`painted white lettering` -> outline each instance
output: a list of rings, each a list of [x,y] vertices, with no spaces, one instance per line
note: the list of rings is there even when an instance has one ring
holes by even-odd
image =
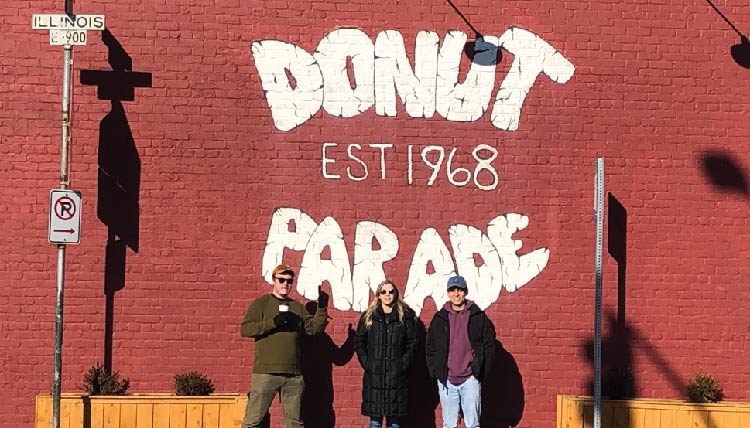
[[[297,291],[308,299],[316,299],[318,295],[318,288],[325,280],[330,283],[333,307],[339,310],[348,310],[352,308],[353,294],[352,279],[350,262],[340,226],[333,217],[326,217],[318,226],[310,237],[302,261],[297,282]],[[322,253],[327,246],[330,252],[330,260],[322,260]]]
[[[453,170],[452,165],[454,157],[458,149],[454,147],[449,153],[448,158],[446,164],[446,171],[448,178],[449,182],[454,185],[460,187],[465,186],[471,179],[471,172],[466,168],[458,167]],[[466,178],[462,180],[457,177],[459,176],[463,176]]]
[[[512,239],[512,234],[527,227],[529,221],[527,216],[514,213],[509,213],[495,217],[489,222],[487,235],[496,249],[502,261],[503,269],[503,285],[508,292],[514,292],[538,275],[547,265],[550,253],[548,248],[540,248],[519,257],[516,253],[522,246],[522,241]]]
[[[485,144],[481,144],[472,151],[472,156],[478,162],[474,170],[473,178],[475,186],[482,190],[492,190],[496,188],[499,182],[499,178],[497,172],[491,163],[493,161],[497,158],[499,152],[495,148]],[[486,185],[481,184],[479,180],[479,176],[482,171],[485,171],[492,176],[492,181]],[[490,156],[486,158],[480,157],[479,154],[484,151],[490,152]]]
[[[351,167],[347,165],[347,174],[349,178],[354,181],[361,181],[365,180],[368,176],[368,169],[366,164],[360,159],[356,157],[353,153],[352,149],[355,148],[360,151],[362,147],[358,144],[350,144],[347,148],[348,157],[356,162],[361,166],[363,170],[363,174],[360,176],[353,175],[351,171]]]
[[[448,120],[464,122],[475,121],[482,117],[488,107],[494,85],[496,63],[499,43],[497,38],[492,36],[479,37],[474,44],[474,54],[464,83],[458,83],[459,65],[467,38],[463,32],[451,31],[446,36],[440,51],[438,63],[437,106],[438,113]]]
[[[446,165],[446,173],[448,180],[452,185],[460,187],[467,185],[473,179],[474,184],[481,190],[493,190],[499,185],[499,177],[492,163],[498,156],[498,150],[484,143],[472,149],[472,156],[476,162],[473,172],[468,168],[462,167],[453,168],[453,163],[459,148],[454,147],[450,149]],[[441,146],[425,146],[421,152],[422,162],[432,171],[426,183],[429,187],[436,181],[445,158],[445,149]],[[413,184],[414,167],[413,162],[413,145],[407,145],[407,181],[409,185]],[[482,172],[491,175],[491,181],[487,184],[482,184],[479,177]],[[430,153],[438,153],[437,160],[431,159]],[[483,152],[489,152],[488,157],[480,156]]]
[[[346,146],[347,148],[347,157],[350,162],[346,167],[347,176],[350,180],[357,181],[363,181],[369,177],[370,165],[361,158],[359,153],[362,149],[362,145],[358,144],[350,144]],[[321,172],[323,177],[327,179],[340,179],[341,175],[330,169],[336,165],[335,152],[333,153],[329,150],[338,146],[338,144],[333,142],[327,142],[322,144],[321,153]],[[393,145],[389,143],[373,143],[366,146],[378,151],[379,155],[380,179],[384,180],[386,176],[386,149],[392,149]],[[341,162],[346,162],[346,159],[340,159]],[[354,174],[360,170],[362,174]],[[356,167],[351,166],[356,163]]]
[[[370,291],[374,292],[377,288],[378,284],[386,278],[383,266],[384,263],[395,258],[399,249],[399,244],[396,235],[387,227],[379,223],[367,221],[362,221],[357,224],[355,235],[353,278],[354,292],[352,310],[363,312],[368,307],[370,296]],[[373,240],[376,240],[380,248],[376,250],[373,246]]]
[[[338,179],[342,176],[335,174],[329,173],[327,168],[327,164],[334,164],[336,159],[331,159],[327,157],[327,148],[332,147],[337,147],[337,143],[327,142],[322,145],[322,159],[321,163],[322,173],[323,177],[327,179]]]
[[[521,111],[524,102],[527,95],[540,73],[544,73],[554,81],[558,83],[565,83],[571,78],[574,72],[574,66],[565,57],[537,35],[521,28],[511,27],[500,37],[500,44],[502,48],[512,53],[515,57],[508,73],[498,91],[490,122],[496,127],[504,130],[513,131],[518,129]]]
[[[262,274],[265,280],[272,285],[272,271],[278,264],[282,263],[284,250],[286,248],[296,251],[304,251],[310,238],[317,227],[317,223],[308,215],[300,210],[295,208],[291,208],[282,207],[274,210],[271,220],[263,257],[262,262]],[[291,222],[294,226],[294,230],[289,231]]]
[[[410,66],[401,34],[393,29],[378,33],[375,45],[362,30],[348,28],[334,30],[322,39],[313,55],[292,44],[273,40],[263,40],[252,43],[253,54],[275,125],[279,130],[288,131],[310,119],[322,106],[329,114],[339,117],[353,117],[376,105],[376,114],[383,116],[396,116],[396,91],[410,117],[431,117],[436,111],[449,121],[477,121],[488,108],[494,83],[498,49],[504,49],[515,55],[510,70],[498,90],[490,121],[496,128],[511,131],[518,130],[522,104],[540,72],[555,82],[566,83],[574,73],[574,66],[559,52],[537,35],[518,27],[511,27],[499,38],[492,36],[479,37],[474,43],[474,51],[467,76],[463,83],[458,82],[459,66],[467,38],[466,34],[456,31],[447,32],[441,47],[436,33],[425,31],[418,33],[416,40],[414,68]],[[354,82],[347,71],[350,59]],[[294,89],[287,74],[294,79]]]
[[[441,146],[425,146],[421,152],[421,157],[424,164],[428,166],[432,169],[432,173],[427,183],[428,186],[432,186],[437,178],[438,174],[445,156],[445,149]],[[428,153],[435,152],[439,154],[437,162],[432,162],[428,157]]]
[[[393,144],[387,143],[375,143],[370,145],[370,147],[376,148],[380,150],[380,160],[381,180],[384,180],[386,177],[385,151],[385,149],[389,149],[393,148]]]
[[[404,301],[419,314],[423,307],[425,298],[431,297],[439,309],[447,300],[447,293],[445,285],[447,280],[456,269],[447,246],[434,228],[428,228],[423,231],[414,253],[409,271],[404,293]],[[428,272],[428,265],[432,265],[433,272]]]
[[[492,303],[496,301],[503,287],[503,273],[502,264],[497,250],[487,236],[478,229],[470,226],[460,224],[449,227],[449,235],[458,272],[465,277],[468,287],[468,298],[472,299],[483,311]],[[479,256],[483,262],[480,266],[476,266],[475,255]]]
[[[323,79],[318,65],[313,57],[302,49],[292,44],[273,40],[263,40],[252,43],[251,47],[255,63],[270,110],[276,128],[282,131],[288,131],[302,124],[318,112],[323,101]],[[296,84],[295,89],[291,86],[287,72],[294,77]]]
[[[537,276],[547,265],[550,255],[549,249],[541,248],[519,256],[516,252],[522,248],[522,241],[511,238],[514,233],[528,227],[528,217],[513,212],[493,218],[488,224],[486,235],[476,227],[460,224],[451,226],[448,230],[452,251],[456,261],[455,266],[450,251],[436,229],[431,227],[423,230],[413,255],[404,292],[404,300],[419,314],[423,308],[425,299],[431,297],[439,309],[447,299],[445,285],[447,278],[456,271],[466,277],[471,299],[484,309],[498,299],[502,288],[513,293]],[[363,311],[367,306],[371,293],[386,276],[384,264],[396,258],[399,251],[398,239],[391,229],[380,223],[365,221],[357,223],[355,234],[353,270],[348,255],[341,228],[334,218],[327,217],[319,225],[307,214],[297,209],[284,207],[274,210],[262,262],[262,273],[265,280],[271,284],[271,270],[283,260],[285,248],[304,253],[297,281],[297,291],[308,299],[317,299],[318,287],[327,281],[331,287],[333,307],[339,310]]]
[[[322,72],[325,89],[323,100],[323,107],[329,114],[339,117],[353,117],[369,109],[374,103],[374,90],[373,86],[374,74],[374,45],[367,35],[359,29],[346,28],[334,30],[321,40],[313,56],[318,63]],[[347,58],[351,59],[356,87],[352,89],[347,71]]]
[[[396,92],[398,92],[407,113],[412,117],[432,117],[435,111],[435,92],[437,73],[437,58],[439,38],[435,32],[423,31],[417,33],[415,55],[415,68],[413,72],[407,57],[402,35],[398,31],[386,30],[378,34],[375,43],[375,101],[376,113],[381,116],[396,116]]]
[[[408,145],[407,148],[407,162],[408,166],[407,173],[407,181],[408,185],[412,185],[413,183],[413,153],[412,151],[413,145]]]

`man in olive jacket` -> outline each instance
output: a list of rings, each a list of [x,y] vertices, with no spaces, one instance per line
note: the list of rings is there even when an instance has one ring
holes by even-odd
[[[473,302],[465,298],[468,291],[465,279],[457,275],[449,278],[447,285],[449,300],[433,318],[428,329],[426,344],[426,362],[431,376],[436,379],[439,391],[443,424],[443,428],[455,428],[458,424],[459,408],[463,411],[464,420],[466,428],[478,428],[481,411],[481,384],[494,364],[495,348],[495,327],[484,312]]]
[[[300,334],[313,335],[324,331],[327,321],[327,305],[329,298],[325,292],[319,290],[318,305],[315,315],[310,316],[301,303],[289,298],[295,275],[293,270],[287,265],[281,264],[272,271],[273,289],[271,294],[263,295],[252,302],[245,315],[240,328],[241,336],[255,339],[255,351],[251,386],[242,428],[257,428],[261,426],[274,397],[279,393],[284,416],[286,428],[300,428],[304,426],[300,416],[300,409],[304,383],[300,366]]]

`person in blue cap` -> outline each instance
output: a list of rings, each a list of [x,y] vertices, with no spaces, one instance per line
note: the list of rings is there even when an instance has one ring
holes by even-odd
[[[479,428],[479,420],[481,412],[481,383],[487,376],[494,363],[496,334],[493,323],[475,303],[466,299],[468,288],[464,277],[456,275],[449,278],[447,285],[448,302],[434,316],[428,329],[426,343],[426,360],[430,376],[436,379],[440,398],[443,428],[456,428],[459,420],[459,410],[462,410],[465,428]]]

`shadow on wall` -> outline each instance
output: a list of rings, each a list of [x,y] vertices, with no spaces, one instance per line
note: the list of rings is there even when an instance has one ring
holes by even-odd
[[[731,46],[730,53],[735,62],[739,65],[744,68],[750,69],[750,43],[747,37],[740,32],[737,28],[714,4],[711,0],[706,0],[713,10],[737,33],[740,38],[740,43]]]
[[[614,194],[608,193],[608,252],[618,265],[618,290],[617,311],[609,310],[604,313],[604,331],[609,332],[602,339],[601,398],[617,400],[635,398],[639,396],[637,371],[634,367],[634,347],[644,353],[647,358],[669,382],[674,390],[685,391],[686,383],[653,344],[647,339],[631,324],[627,323],[626,314],[627,233],[628,225],[627,210]],[[702,158],[702,164],[706,172],[716,185],[734,192],[747,193],[747,185],[734,162],[725,155],[716,153],[706,153]],[[584,340],[581,344],[593,374],[594,337]],[[588,381],[588,395],[594,395],[593,375]],[[592,415],[588,413],[586,423],[593,426]]]
[[[482,405],[481,426],[488,428],[507,428],[517,426],[521,419],[525,404],[525,396],[521,374],[513,356],[503,348],[500,342],[495,340],[496,355],[495,362],[487,378],[482,384]],[[430,377],[426,363],[425,349],[426,329],[422,320],[418,319],[416,324],[417,330],[417,345],[414,362],[409,375],[409,414],[403,426],[410,428],[436,427],[435,413],[439,403],[439,397],[436,381]]]
[[[633,368],[633,349],[635,348],[644,353],[646,358],[655,366],[671,385],[674,390],[685,391],[687,383],[671,366],[669,362],[648,339],[647,339],[632,325],[618,321],[614,311],[608,311],[604,317],[607,323],[609,334],[602,339],[602,399],[623,399],[638,398],[638,378],[634,375],[638,372]],[[593,337],[583,342],[582,346],[593,373]],[[592,414],[586,414],[586,426],[593,426]],[[718,426],[709,414],[708,419],[708,426]],[[589,395],[593,395],[593,377],[589,382]],[[638,428],[633,423],[629,423],[627,427]]]
[[[617,277],[617,313],[610,312],[606,316],[609,334],[602,339],[602,357],[601,378],[602,396],[611,399],[627,399],[636,397],[638,393],[634,376],[632,348],[633,337],[632,332],[626,322],[626,295],[627,251],[627,210],[612,192],[608,193],[607,231],[608,253],[618,264]],[[583,343],[589,363],[593,366],[594,342],[593,338]],[[593,377],[589,382],[588,389],[588,395],[594,395]]]
[[[111,101],[111,111],[100,121],[98,155],[98,193],[97,216],[108,229],[108,235],[105,252],[105,272],[104,276],[105,310],[104,367],[112,371],[112,345],[114,302],[115,293],[125,287],[126,257],[126,246],[137,254],[139,246],[139,198],[141,167],[140,157],[121,101],[134,101],[135,87],[151,87],[151,73],[132,72],[132,59],[109,30],[102,31],[102,40],[108,49],[108,62],[113,71],[81,70],[80,84],[97,86],[98,99]]]
[[[617,198],[610,192],[608,196],[607,230],[608,252],[612,258],[616,261],[618,266],[617,283],[618,287],[617,300],[618,304],[617,317],[619,323],[625,324],[627,256],[627,211]]]
[[[479,65],[494,66],[502,61],[502,50],[497,48],[497,54],[495,58],[487,58],[483,55],[475,55],[488,49],[496,49],[496,46],[492,46],[489,44],[485,44],[482,42],[477,43],[477,40],[482,39],[483,35],[478,31],[458,8],[451,0],[447,0],[447,2],[455,12],[471,30],[474,34],[474,40],[468,40],[464,47],[464,53],[469,60],[478,64]]]
[[[501,343],[496,340],[495,345],[496,354],[494,364],[487,378],[482,384],[482,403],[481,426],[487,428],[505,428],[516,427],[520,422],[523,414],[525,403],[525,393],[523,385],[523,380],[516,362],[512,355],[502,347]]]
[[[724,152],[716,151],[706,151],[701,154],[699,161],[704,174],[713,186],[717,188],[720,192],[739,194],[746,197],[750,194],[750,188],[745,172],[736,158]]]
[[[634,333],[627,324],[618,320],[614,312],[609,311],[604,318],[608,327],[609,333],[602,340],[601,394],[603,399],[621,400],[635,398],[638,394],[633,363],[633,351]],[[583,345],[588,362],[593,366],[594,342],[593,338],[587,340]],[[587,395],[594,395],[594,382],[593,377],[589,380]]]
[[[633,365],[633,349],[636,345],[644,351],[653,364],[659,368],[675,390],[683,390],[686,384],[654,346],[637,331],[626,319],[626,309],[627,237],[628,221],[627,210],[614,194],[608,193],[608,252],[618,265],[618,304],[617,311],[606,311],[603,317],[604,323],[603,330],[609,333],[602,338],[602,397],[610,399],[624,399],[633,398],[638,395],[638,384]],[[582,347],[593,371],[594,337],[582,341]],[[593,394],[593,378],[589,380],[588,393]]]
[[[435,414],[439,401],[439,397],[435,380],[430,377],[426,362],[425,346],[426,340],[426,328],[424,322],[418,317],[416,321],[417,339],[414,361],[409,374],[409,397],[408,414],[405,427],[412,428],[435,427]]]
[[[305,383],[301,411],[301,416],[306,428],[334,428],[336,424],[336,418],[333,406],[334,398],[333,373],[333,366],[343,366],[353,359],[355,331],[349,323],[346,340],[339,348],[333,341],[329,335],[325,332],[312,336],[302,335],[302,352],[301,367]],[[317,311],[317,302],[311,301],[305,305],[308,313],[312,315]]]

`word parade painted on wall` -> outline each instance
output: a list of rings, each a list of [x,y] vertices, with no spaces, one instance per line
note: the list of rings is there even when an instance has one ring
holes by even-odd
[[[537,276],[547,265],[550,253],[548,248],[539,248],[522,255],[517,254],[523,243],[513,238],[513,234],[528,227],[528,217],[514,212],[493,217],[483,230],[470,225],[458,224],[448,227],[449,248],[439,231],[431,226],[423,230],[413,253],[403,298],[417,313],[421,312],[426,298],[431,298],[439,308],[447,299],[445,284],[449,276],[457,272],[466,278],[472,300],[483,309],[496,301],[503,289],[512,294]],[[273,268],[282,262],[285,249],[304,252],[296,286],[299,293],[313,300],[318,296],[318,286],[327,281],[331,287],[333,306],[339,310],[363,311],[367,308],[370,294],[386,276],[383,265],[396,257],[399,251],[398,236],[384,224],[372,221],[359,221],[356,226],[352,265],[340,225],[333,217],[326,217],[319,223],[300,209],[288,207],[274,209],[266,242],[262,264],[262,274],[270,285]],[[321,255],[327,246],[331,256],[324,259]],[[478,267],[475,255],[480,257],[481,263]],[[380,245],[373,247],[373,239]]]

